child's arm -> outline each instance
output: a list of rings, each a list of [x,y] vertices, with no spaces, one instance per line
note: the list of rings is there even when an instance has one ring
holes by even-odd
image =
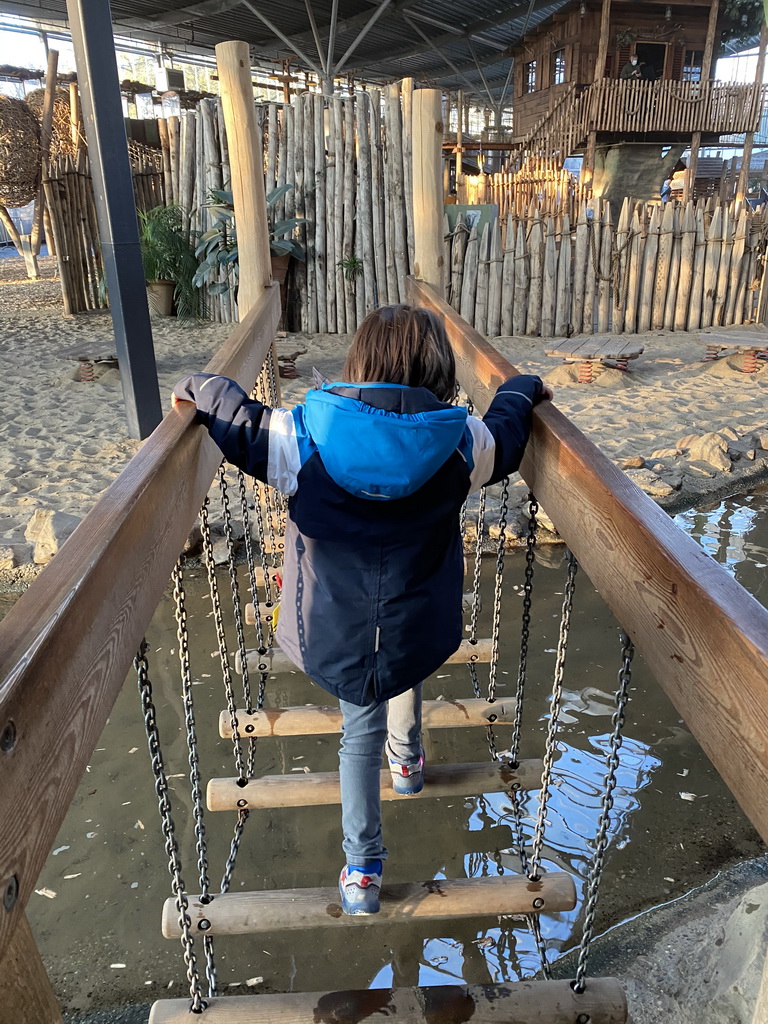
[[[291,495],[295,489],[295,473],[285,471],[292,468],[286,464],[292,461],[289,449],[296,447],[296,431],[294,419],[289,411],[281,409],[274,410],[250,398],[237,383],[225,377],[201,373],[195,373],[179,382],[174,389],[172,397],[173,406],[180,401],[191,401],[197,406],[197,420],[207,427],[210,435],[228,461],[245,472]]]
[[[482,486],[498,482],[518,469],[521,462],[530,432],[533,408],[540,400],[552,398],[552,392],[538,376],[521,374],[508,380],[500,386],[488,410],[482,420],[471,417],[467,420],[473,437],[473,465],[470,483],[470,492],[478,491]]]

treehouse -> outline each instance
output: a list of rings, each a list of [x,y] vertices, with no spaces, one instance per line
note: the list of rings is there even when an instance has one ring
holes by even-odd
[[[690,146],[694,165],[700,146],[716,144],[721,135],[745,134],[748,144],[759,125],[766,98],[766,89],[761,83],[766,40],[761,39],[760,71],[751,85],[713,80],[718,43],[729,26],[717,0],[669,3],[583,0],[565,5],[525,35],[510,51],[515,60],[514,79],[515,137],[521,156],[553,159],[561,165],[568,156],[584,154],[583,179],[592,182],[596,193],[619,199],[627,194],[648,199],[667,177],[683,152]]]

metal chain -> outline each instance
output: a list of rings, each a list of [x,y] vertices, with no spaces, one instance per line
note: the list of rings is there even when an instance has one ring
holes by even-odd
[[[230,851],[226,862],[221,884],[221,892],[225,893],[229,891],[244,830],[245,824],[249,817],[249,810],[240,808],[238,811],[238,815],[230,847]]]
[[[234,754],[237,774],[240,780],[246,780],[246,773],[238,722],[236,700],[229,661],[220,600],[214,562],[209,519],[208,518],[209,500],[207,496],[200,513],[204,554],[217,638],[221,669],[231,723]]]
[[[139,692],[161,821],[173,891],[178,912],[186,974],[189,981],[192,1013],[200,1013],[208,1007],[203,997],[198,970],[184,881],[181,873],[182,869],[171,806],[167,777],[163,760],[147,659],[148,646],[144,640],[133,663],[137,672]]]
[[[556,746],[556,740],[562,696],[565,662],[569,637],[576,575],[578,564],[572,553],[567,552],[568,564],[556,658],[552,693],[550,718],[547,733],[538,815],[535,827],[529,873],[528,878],[533,881],[539,880],[542,856],[548,799]]]
[[[228,567],[232,596],[234,619],[236,631],[238,650],[240,657],[244,700],[246,712],[250,714],[252,710],[250,682],[247,663],[247,654],[235,553],[235,546],[229,497],[225,466],[223,461],[218,470],[218,479],[222,502],[222,509],[225,532],[228,548]]]
[[[174,568],[172,575],[181,681],[191,789],[194,828],[202,904],[211,902],[210,887],[199,757],[190,666],[188,621],[183,573],[183,558],[180,558]],[[206,973],[210,998],[216,996],[217,982],[214,954],[213,935],[203,935],[203,944],[206,957]]]
[[[475,553],[473,572],[472,606],[469,643],[477,641],[477,631],[480,606],[480,601],[482,540],[484,529],[486,502],[486,491],[483,487],[479,493],[479,500],[476,524]],[[474,697],[479,699],[482,695],[478,676],[476,662],[469,662],[469,668]]]
[[[527,678],[527,663],[530,633],[533,581],[537,524],[538,503],[533,493],[529,493],[529,513],[526,543],[526,562],[523,595],[523,607],[521,633],[521,640],[516,693],[515,714],[512,741],[510,747],[512,762],[516,765],[519,760],[519,754],[522,732],[522,718],[524,706],[525,689]]]
[[[601,882],[604,870],[611,811],[613,807],[613,794],[617,784],[617,772],[620,763],[619,754],[631,680],[631,665],[634,653],[634,646],[627,634],[621,632],[622,662],[618,674],[618,688],[615,696],[616,708],[612,718],[612,730],[606,762],[607,772],[604,779],[603,797],[592,863],[588,880],[583,932],[579,953],[576,978],[572,985],[575,992],[584,992],[587,965],[594,929],[594,923]]]
[[[267,603],[272,603],[272,598],[271,581],[267,564],[267,559],[265,555],[265,534],[262,499],[262,486],[254,477],[253,482],[254,506],[261,559],[261,563],[263,570],[266,600]]]
[[[251,533],[247,491],[243,470],[238,470],[237,477],[244,531],[244,543],[249,580],[250,593],[254,607],[257,645],[260,649],[264,645],[264,639],[261,618],[256,570]]]
[[[492,632],[491,660],[489,678],[488,702],[493,703],[496,698],[496,686],[498,666],[504,567],[505,563],[505,557],[507,522],[509,499],[509,478],[505,477],[502,483],[502,490],[499,513],[499,532],[497,550]]]

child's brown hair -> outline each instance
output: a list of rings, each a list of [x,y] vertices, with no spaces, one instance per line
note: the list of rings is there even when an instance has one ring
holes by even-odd
[[[441,401],[450,402],[454,397],[456,390],[455,358],[444,328],[438,317],[430,311],[404,304],[380,307],[367,315],[356,332],[342,372],[343,380],[350,382],[381,382],[427,388]]]

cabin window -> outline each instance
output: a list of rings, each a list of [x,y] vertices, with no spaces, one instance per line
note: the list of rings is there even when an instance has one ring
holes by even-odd
[[[685,59],[683,67],[682,81],[701,82],[703,60],[703,51],[696,51],[688,50],[685,55]]]
[[[566,80],[566,53],[565,49],[561,49],[554,52],[552,58],[553,77],[552,81],[554,85],[563,84]]]
[[[526,93],[531,93],[535,91],[536,87],[537,60],[533,60],[525,64],[524,71],[524,89]]]

